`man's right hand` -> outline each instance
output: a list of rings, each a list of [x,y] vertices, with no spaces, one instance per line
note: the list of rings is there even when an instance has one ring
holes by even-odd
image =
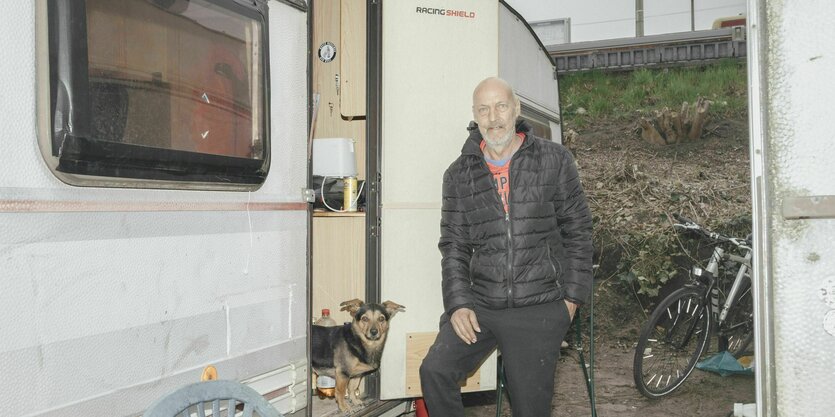
[[[456,334],[468,345],[476,342],[476,332],[481,332],[475,313],[472,309],[466,308],[460,308],[453,313],[450,319],[450,321]]]

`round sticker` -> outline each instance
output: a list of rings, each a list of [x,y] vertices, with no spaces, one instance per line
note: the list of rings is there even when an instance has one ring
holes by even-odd
[[[332,61],[335,57],[336,53],[336,49],[333,43],[329,42],[325,42],[318,48],[318,56],[321,61],[327,63]]]

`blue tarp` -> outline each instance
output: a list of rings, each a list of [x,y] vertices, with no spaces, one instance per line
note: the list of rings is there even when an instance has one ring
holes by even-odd
[[[735,357],[726,351],[722,351],[696,364],[696,368],[703,370],[717,373],[724,377],[729,375],[736,374],[753,375],[753,369],[744,367]]]

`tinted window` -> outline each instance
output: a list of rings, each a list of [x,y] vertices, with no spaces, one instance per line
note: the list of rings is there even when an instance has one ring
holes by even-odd
[[[54,0],[49,2],[49,21],[52,136],[52,156],[58,159],[57,172],[97,176],[229,184],[260,184],[264,180],[268,166],[266,57],[265,8],[260,2],[251,7],[229,0]]]

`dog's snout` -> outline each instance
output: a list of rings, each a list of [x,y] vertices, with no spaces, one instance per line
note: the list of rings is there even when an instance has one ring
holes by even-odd
[[[377,336],[379,332],[379,330],[375,327],[370,329],[370,332],[372,336]]]

